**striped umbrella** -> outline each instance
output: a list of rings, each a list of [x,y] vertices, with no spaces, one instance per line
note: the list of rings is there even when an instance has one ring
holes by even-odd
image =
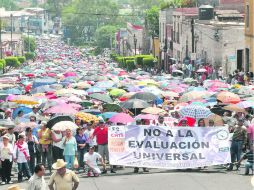
[[[207,108],[203,106],[195,105],[190,105],[186,106],[181,109],[180,109],[179,113],[184,117],[189,117],[197,119],[206,118],[212,115],[213,113]]]

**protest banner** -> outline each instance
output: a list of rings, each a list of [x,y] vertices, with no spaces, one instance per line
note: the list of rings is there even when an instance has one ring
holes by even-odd
[[[128,126],[111,126],[109,129],[109,150],[110,164],[115,165],[119,165],[135,167],[162,168],[169,169],[181,169],[226,164],[231,162],[230,151],[230,137],[228,129],[225,127],[210,127],[205,128],[197,127],[176,127],[154,126],[144,126],[130,125]]]

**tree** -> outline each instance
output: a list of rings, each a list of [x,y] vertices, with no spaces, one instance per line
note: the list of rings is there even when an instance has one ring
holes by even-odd
[[[83,44],[86,42],[90,42],[94,40],[94,36],[97,29],[103,26],[108,25],[117,25],[118,21],[118,16],[114,16],[119,14],[119,8],[117,4],[111,0],[93,0],[95,1],[87,0],[74,0],[71,4],[63,8],[62,11],[63,26],[65,33],[65,38],[70,38],[72,43],[79,45]]]
[[[13,68],[16,68],[20,66],[21,64],[18,60],[18,58],[16,57],[6,57],[5,59],[6,67],[9,67],[6,69],[7,71]]]
[[[4,9],[9,10],[13,11],[18,9],[18,7],[15,2],[14,0],[1,0],[0,5],[0,6],[6,8]]]
[[[35,58],[35,53],[31,52],[27,52],[26,54],[25,52],[25,59],[27,60],[31,60]]]
[[[36,47],[35,39],[32,37],[27,38],[29,37],[23,37],[24,41],[24,49],[26,52],[30,52],[28,51],[33,52],[34,52]],[[29,43],[30,41],[30,44]],[[29,47],[30,46],[30,49]]]
[[[26,61],[26,58],[22,56],[18,57],[17,57],[19,62],[22,64]]]
[[[105,25],[107,26],[103,26],[97,29],[96,32],[95,37],[96,45],[102,48],[110,48],[111,46],[112,43],[113,45],[113,40],[116,32],[118,28],[116,26],[110,25]]]
[[[159,11],[160,11],[159,7],[154,6],[152,7],[146,11],[145,16],[146,24],[149,31],[150,35],[153,35],[158,36],[159,34]]]
[[[1,70],[5,67],[6,63],[4,59],[0,59],[0,68]]]

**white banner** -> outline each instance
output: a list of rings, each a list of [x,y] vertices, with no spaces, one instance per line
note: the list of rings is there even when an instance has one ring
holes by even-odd
[[[207,127],[203,128],[197,127],[176,127],[154,126],[144,126],[131,125],[127,126],[111,126],[109,129],[109,150],[110,164],[137,167],[159,168],[172,169],[181,169],[226,164],[231,162],[230,151],[229,130],[225,127]]]

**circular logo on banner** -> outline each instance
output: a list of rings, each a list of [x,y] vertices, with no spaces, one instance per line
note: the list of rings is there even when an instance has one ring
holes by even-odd
[[[229,134],[228,135],[228,131],[224,130],[220,130],[219,132],[218,130],[217,137],[219,140],[223,140],[227,139]]]

